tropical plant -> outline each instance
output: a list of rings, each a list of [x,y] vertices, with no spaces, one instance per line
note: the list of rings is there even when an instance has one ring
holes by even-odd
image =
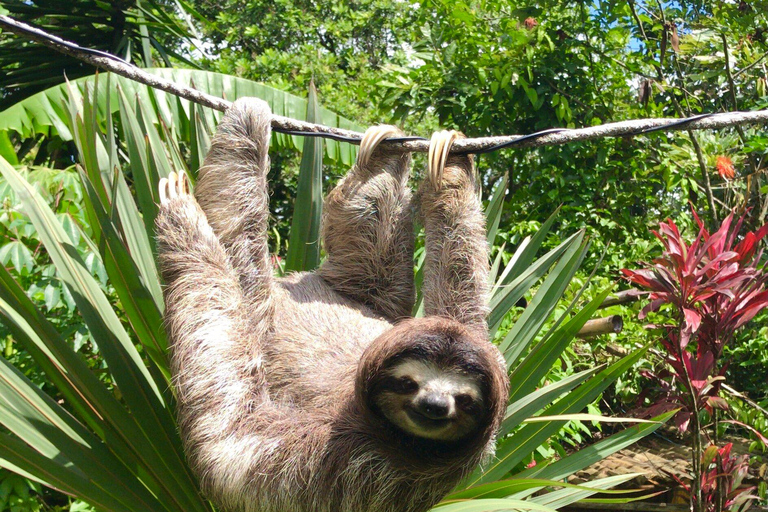
[[[743,482],[748,473],[749,467],[749,456],[745,454],[740,456],[731,455],[732,443],[728,443],[720,448],[713,444],[709,445],[702,455],[700,466],[702,471],[697,485],[701,489],[702,509],[711,512],[726,510],[737,512],[741,512],[749,508],[750,502],[757,497],[749,493],[756,487],[744,485]],[[693,492],[691,485],[676,475],[665,471],[689,493]]]
[[[173,171],[188,172],[193,178],[204,154],[216,116],[182,100],[103,75],[107,88],[83,80],[42,92],[3,114],[3,129],[30,135],[39,129],[69,134],[78,154],[77,175],[83,191],[83,205],[89,227],[72,215],[79,237],[101,261],[106,271],[109,295],[91,274],[69,233],[54,213],[46,197],[5,159],[0,158],[0,171],[16,198],[12,208],[26,215],[55,266],[57,276],[68,289],[109,372],[107,382],[97,377],[7,270],[0,268],[0,316],[15,340],[54,383],[63,400],[55,401],[4,359],[0,360],[0,422],[8,431],[0,435],[0,465],[40,483],[78,497],[105,511],[147,510],[206,511],[212,506],[201,497],[185,461],[173,419],[173,402],[161,319],[163,304],[153,254],[153,225],[156,182]],[[658,423],[640,423],[555,462],[543,461],[525,470],[535,449],[572,419],[601,419],[575,415],[598,397],[600,393],[643,354],[641,349],[608,366],[592,368],[542,386],[542,380],[576,333],[607,296],[608,289],[577,309],[580,294],[553,323],[551,317],[589,248],[583,232],[574,233],[555,248],[536,258],[554,221],[553,214],[535,235],[522,241],[505,266],[501,249],[493,259],[490,327],[507,360],[512,375],[512,390],[496,458],[482,470],[478,469],[440,508],[462,510],[471,498],[477,511],[511,507],[543,510],[556,509],[629,479],[634,475],[607,478],[577,487],[557,481],[657,429]],[[250,94],[267,99],[276,113],[302,118],[284,93],[242,80],[197,72],[195,86],[230,98]],[[503,180],[488,198],[488,241],[496,240],[506,184]],[[320,156],[352,161],[353,153],[346,147],[329,143],[313,151],[313,174],[320,164]],[[536,285],[536,291],[523,313],[513,322],[508,312]],[[318,108],[325,124],[350,124]],[[552,485],[562,489],[532,498],[534,491]],[[298,269],[315,264],[307,255],[296,258]],[[294,144],[293,138],[277,134],[274,144]],[[165,71],[179,81],[191,72]],[[316,193],[320,181],[310,178],[308,187]],[[306,246],[309,239],[296,238],[290,245]],[[319,209],[311,209],[314,223],[319,219]],[[304,236],[313,237],[311,230],[297,230]]]
[[[658,385],[647,389],[657,391],[656,402],[640,413],[650,416],[676,409],[675,422],[682,433],[691,429],[692,455],[691,501],[695,511],[722,510],[728,503],[737,508],[744,504],[742,500],[714,499],[712,495],[733,496],[744,491],[736,488],[725,490],[726,480],[712,477],[708,469],[710,462],[716,466],[714,471],[729,470],[728,478],[735,480],[743,465],[730,458],[730,450],[712,445],[704,451],[704,439],[707,435],[704,416],[716,418],[716,409],[727,410],[729,405],[720,395],[727,365],[721,359],[725,346],[732,341],[737,330],[768,306],[768,275],[761,260],[762,253],[758,244],[768,233],[768,224],[739,238],[744,216],[734,223],[733,213],[723,221],[718,230],[710,234],[694,211],[699,228],[698,236],[690,245],[683,237],[674,222],[670,220],[661,223],[659,231],[654,233],[664,247],[662,255],[640,270],[622,270],[628,281],[650,291],[650,302],[641,310],[640,319],[668,305],[668,323],[652,326],[661,329],[660,340],[669,368],[658,373],[646,372],[647,377]],[[642,403],[646,393],[638,397]]]
[[[63,2],[56,0],[1,0],[0,12],[90,49],[108,52],[130,62],[146,67],[157,65],[171,66],[174,62],[197,68],[187,56],[199,46],[195,36],[196,30],[189,20],[197,14],[182,0],[114,0],[110,2],[95,2],[91,0],[74,0]],[[31,95],[64,81],[66,77],[73,79],[92,74],[94,69],[72,57],[59,54],[52,50],[29,42],[12,34],[0,32],[0,109],[6,108]]]

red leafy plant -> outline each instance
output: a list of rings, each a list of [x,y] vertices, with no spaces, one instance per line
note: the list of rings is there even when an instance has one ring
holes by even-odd
[[[700,486],[704,502],[702,508],[708,512],[715,512],[719,510],[725,510],[740,512],[747,509],[756,496],[748,494],[755,486],[748,487],[741,484],[747,475],[749,466],[747,454],[737,456],[731,454],[732,442],[719,448],[713,444],[709,445],[702,455],[701,463],[702,473],[700,479]],[[662,470],[679,483],[686,491],[691,492],[691,486],[677,475],[667,471]]]
[[[656,373],[645,371],[644,375],[657,385],[658,396],[654,404],[640,411],[640,415],[651,416],[673,409],[680,409],[674,420],[681,432],[691,429],[693,477],[691,481],[691,495],[694,511],[708,510],[709,502],[721,507],[730,501],[714,498],[723,491],[717,487],[720,480],[706,481],[709,463],[704,464],[703,439],[707,434],[702,426],[701,412],[706,410],[712,418],[716,409],[728,409],[727,402],[719,396],[727,365],[720,361],[725,346],[731,342],[736,331],[768,305],[767,274],[761,262],[762,252],[758,244],[768,233],[768,225],[740,237],[744,216],[734,222],[733,214],[729,215],[715,232],[710,234],[694,211],[694,217],[699,227],[698,235],[692,243],[687,243],[672,219],[661,223],[659,231],[652,231],[663,245],[663,254],[638,270],[622,269],[626,279],[650,292],[650,301],[642,310],[638,318],[642,319],[664,306],[669,322],[662,325],[649,325],[662,331],[661,342],[669,368]],[[720,470],[740,471],[740,464],[730,462],[730,449],[717,456]],[[649,390],[639,396],[639,403],[644,403]]]

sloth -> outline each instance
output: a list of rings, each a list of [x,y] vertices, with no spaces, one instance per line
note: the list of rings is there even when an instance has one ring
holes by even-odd
[[[218,127],[192,195],[185,175],[161,180],[157,233],[160,270],[164,281],[165,319],[171,347],[171,367],[176,387],[178,421],[185,452],[206,496],[226,511],[271,512],[422,512],[434,506],[494,450],[495,437],[505,410],[509,386],[505,363],[497,348],[489,342],[487,329],[488,253],[485,228],[472,156],[448,154],[456,133],[440,132],[431,139],[429,173],[413,196],[408,186],[410,157],[378,143],[402,132],[391,126],[372,127],[365,133],[355,165],[326,198],[322,226],[322,240],[327,257],[315,273],[296,273],[277,279],[273,274],[268,247],[268,154],[271,112],[264,101],[245,98],[233,103]],[[422,221],[427,241],[423,280],[424,318],[411,318],[414,301],[414,215]]]

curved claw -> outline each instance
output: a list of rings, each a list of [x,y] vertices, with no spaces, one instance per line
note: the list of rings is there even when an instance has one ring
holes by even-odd
[[[378,125],[369,127],[364,134],[360,144],[360,149],[357,157],[356,164],[358,168],[365,168],[378,145],[384,140],[394,136],[398,136],[402,133],[400,129],[391,125]]]
[[[189,180],[186,174],[185,173],[181,173],[180,178],[179,195],[187,195],[190,193]]]
[[[428,176],[434,188],[440,189],[443,178],[443,171],[451,148],[455,140],[459,138],[459,132],[452,130],[445,130],[433,133],[430,143],[428,155]]]
[[[190,191],[189,181],[185,173],[181,173],[171,172],[167,178],[161,178],[158,185],[159,196],[160,204],[163,205],[167,204],[174,199],[182,196],[189,195]]]
[[[176,198],[178,195],[177,191],[178,183],[178,176],[176,172],[171,172],[168,177],[169,185],[169,196],[171,200]]]
[[[168,198],[167,190],[168,186],[168,178],[161,178],[158,185],[159,196],[160,204],[162,205],[167,203],[169,199]]]

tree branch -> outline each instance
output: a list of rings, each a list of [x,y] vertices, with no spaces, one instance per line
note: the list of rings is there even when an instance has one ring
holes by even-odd
[[[608,137],[621,137],[641,135],[650,130],[683,131],[714,129],[746,124],[768,124],[768,110],[748,112],[734,112],[684,119],[655,118],[624,121],[579,129],[564,129],[536,135],[512,135],[456,140],[452,151],[460,153],[475,153],[496,150],[499,145],[514,144],[515,148],[536,147],[567,144],[572,142],[593,140]],[[106,53],[84,48],[8,17],[0,14],[0,27],[38,42],[50,48],[116,74],[175,95],[196,103],[221,111],[227,111],[231,102],[173,82],[147,72]],[[273,114],[272,125],[274,131],[309,136],[319,136],[359,144],[362,134],[355,131],[309,123]],[[416,140],[405,140],[385,141],[392,149],[407,152],[428,152],[429,140],[420,138]]]

